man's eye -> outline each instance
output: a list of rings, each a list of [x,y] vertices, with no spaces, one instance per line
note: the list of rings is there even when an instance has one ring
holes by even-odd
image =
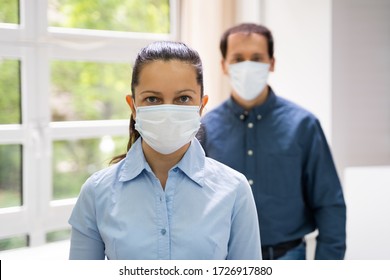
[[[235,60],[234,58],[232,62],[234,63],[238,63],[243,61],[243,59],[241,58],[235,58]]]

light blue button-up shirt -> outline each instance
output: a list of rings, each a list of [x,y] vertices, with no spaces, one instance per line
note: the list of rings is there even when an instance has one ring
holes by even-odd
[[[198,141],[194,139],[180,162],[170,170],[164,191],[159,181],[146,161],[142,150],[141,139],[137,139],[124,160],[94,174],[84,184],[69,221],[72,227],[70,259],[139,259],[143,260],[154,259],[216,259],[261,259],[261,249],[257,213],[251,189],[245,177],[240,173],[212,159],[206,157]]]

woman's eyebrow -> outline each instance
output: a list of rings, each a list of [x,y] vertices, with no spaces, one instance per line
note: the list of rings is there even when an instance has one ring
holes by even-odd
[[[139,93],[140,95],[145,94],[150,94],[151,93],[157,95],[161,95],[162,93],[158,91],[150,90],[145,90]]]

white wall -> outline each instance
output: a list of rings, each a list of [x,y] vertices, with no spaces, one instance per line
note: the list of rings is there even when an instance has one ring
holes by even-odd
[[[390,0],[340,0],[333,2],[333,21],[332,36],[333,44],[332,49],[333,53],[332,68],[332,91],[333,139],[335,156],[341,168],[352,166],[385,165],[390,165]]]
[[[390,260],[390,224],[388,215],[390,212],[390,166],[386,167],[380,166],[373,166],[369,167],[353,167],[345,169],[345,185],[344,192],[347,205],[347,249],[345,258],[359,260]]]
[[[275,44],[275,57],[276,61],[275,72],[271,74],[270,83],[278,95],[283,96],[299,104],[312,112],[319,118],[329,142],[331,142],[331,57],[331,0],[263,0],[262,23],[269,27],[273,33]]]

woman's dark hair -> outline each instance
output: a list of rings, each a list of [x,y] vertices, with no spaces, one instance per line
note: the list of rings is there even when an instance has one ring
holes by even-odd
[[[263,36],[267,39],[268,47],[268,53],[270,58],[273,58],[274,52],[274,42],[272,34],[270,30],[266,27],[265,26],[251,23],[243,23],[238,25],[237,25],[230,28],[225,31],[222,36],[220,42],[220,49],[223,59],[226,59],[228,38],[230,34],[240,33],[248,34],[255,33]]]
[[[198,52],[192,49],[185,44],[180,42],[162,41],[156,41],[141,49],[137,56],[133,68],[131,86],[132,96],[133,100],[135,96],[135,89],[139,82],[139,77],[141,72],[145,65],[155,61],[168,61],[175,60],[183,62],[193,66],[196,73],[196,79],[201,88],[201,96],[202,98],[204,93],[203,78],[203,72],[202,63]],[[134,142],[141,136],[135,128],[135,120],[131,115],[130,119],[129,130],[129,140],[127,146],[127,151],[129,151]],[[127,154],[122,154],[114,157],[110,162],[110,164],[116,163],[123,159]]]

